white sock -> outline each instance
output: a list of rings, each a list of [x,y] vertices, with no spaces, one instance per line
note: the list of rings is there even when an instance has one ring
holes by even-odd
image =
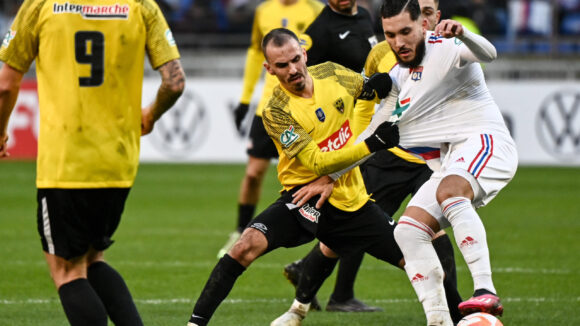
[[[441,206],[443,213],[452,226],[458,248],[459,248],[471,272],[474,284],[474,290],[481,289],[486,289],[494,293],[497,293],[493,284],[488,246],[487,245],[485,228],[475,209],[468,198],[462,197],[451,197],[442,202]]]
[[[299,315],[303,318],[305,318],[307,313],[308,312],[310,307],[310,303],[306,303],[306,304],[300,302],[295,299],[294,300],[289,310],[291,312],[295,313]]]
[[[431,228],[424,224],[406,216],[402,216],[399,220],[398,224],[394,232],[395,239],[404,255],[405,261],[405,270],[417,295],[419,300],[422,304],[427,318],[428,325],[453,325],[448,310],[443,283],[444,272],[432,243],[432,238],[435,234]]]

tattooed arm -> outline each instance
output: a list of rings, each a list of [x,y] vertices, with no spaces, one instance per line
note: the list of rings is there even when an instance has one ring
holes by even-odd
[[[162,78],[162,82],[158,90],[157,95],[153,103],[142,110],[142,135],[145,135],[149,133],[153,130],[154,123],[176,102],[183,92],[185,85],[185,75],[179,60],[172,60],[161,66],[159,70]]]

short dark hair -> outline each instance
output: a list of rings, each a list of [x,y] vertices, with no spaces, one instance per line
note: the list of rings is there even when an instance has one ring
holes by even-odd
[[[382,18],[389,18],[400,14],[404,11],[407,11],[409,13],[412,20],[415,21],[421,16],[421,9],[419,5],[418,0],[383,0],[380,10]]]
[[[280,47],[287,43],[291,39],[293,39],[300,43],[298,38],[295,33],[288,29],[282,28],[277,28],[272,30],[264,36],[261,45],[262,51],[266,57],[266,48],[271,41],[275,46]]]

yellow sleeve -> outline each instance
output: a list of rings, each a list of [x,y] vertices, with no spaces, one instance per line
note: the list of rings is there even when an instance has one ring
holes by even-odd
[[[357,137],[367,128],[370,123],[375,112],[375,101],[370,101],[358,99],[356,103],[354,110],[354,115],[353,122],[351,126],[355,137]]]
[[[365,142],[364,142],[338,150],[326,152],[322,152],[318,146],[312,140],[298,153],[297,158],[303,165],[319,176],[327,175],[344,169],[352,165],[367,156],[371,154]]]
[[[146,47],[151,66],[155,69],[172,60],[178,59],[180,57],[175,40],[169,27],[160,9],[155,1],[151,0],[145,0],[143,3],[143,16],[146,27],[147,36]]]
[[[4,62],[13,68],[21,72],[26,72],[36,57],[38,53],[39,40],[38,35],[38,23],[41,9],[45,2],[34,0],[26,0],[20,8],[10,29],[6,34],[0,48],[0,60]]]
[[[374,47],[370,51],[365,62],[363,73],[368,77],[378,72],[388,73],[396,64],[397,62],[396,58],[389,45],[386,41],[382,41]]]
[[[263,69],[264,56],[261,47],[261,43],[263,36],[261,32],[259,24],[261,11],[260,7],[258,7],[255,12],[252,30],[250,47],[248,48],[244,71],[243,88],[240,102],[246,104],[250,103],[254,89],[262,73]]]

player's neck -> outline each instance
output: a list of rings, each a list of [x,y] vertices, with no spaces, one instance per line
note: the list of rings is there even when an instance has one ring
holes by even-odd
[[[294,4],[298,2],[300,0],[279,0],[281,4],[285,6],[289,6]]]
[[[355,3],[353,7],[351,8],[350,12],[341,11],[334,8],[329,3],[328,5],[332,11],[338,14],[346,16],[352,16],[356,15],[358,11],[358,7],[356,3]]]

